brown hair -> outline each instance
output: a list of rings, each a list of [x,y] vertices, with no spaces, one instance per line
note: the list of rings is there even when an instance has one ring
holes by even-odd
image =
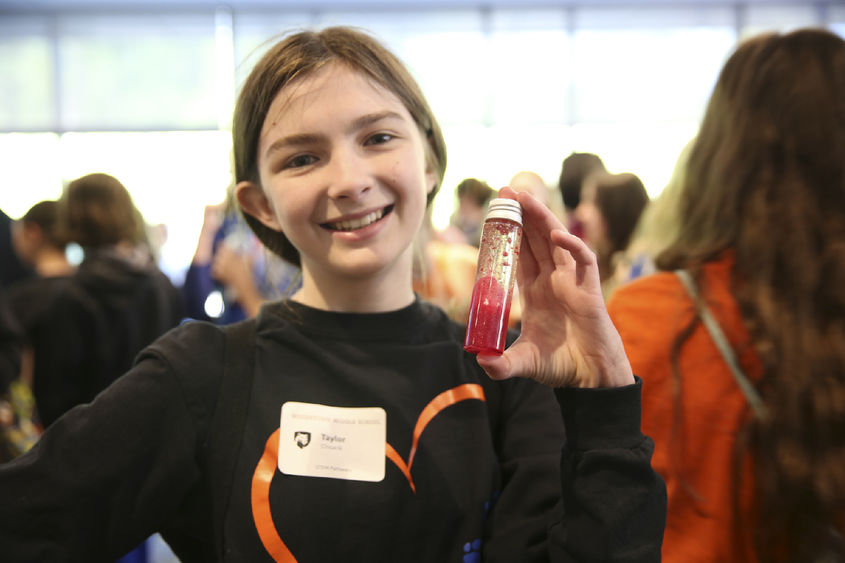
[[[494,196],[495,192],[486,182],[475,178],[466,178],[459,183],[456,188],[456,194],[459,199],[466,197],[469,198],[476,203],[478,207],[482,207],[487,204],[490,199]]]
[[[582,185],[585,179],[591,174],[601,172],[606,172],[605,166],[600,157],[592,153],[581,153],[573,152],[563,160],[558,185],[565,208],[573,211],[580,202]]]
[[[84,247],[116,244],[120,242],[142,242],[144,230],[143,221],[129,193],[122,183],[112,176],[102,173],[93,173],[81,177],[69,183],[60,201],[65,208],[61,214],[63,231],[68,240],[75,242]]]
[[[280,90],[293,81],[306,77],[331,62],[340,62],[365,75],[397,96],[406,107],[427,141],[427,164],[437,175],[437,183],[427,197],[429,203],[433,200],[444,176],[446,164],[446,149],[441,130],[421,90],[401,61],[374,38],[362,32],[346,27],[331,27],[318,31],[303,31],[290,35],[273,46],[254,67],[244,84],[234,110],[232,135],[235,166],[235,182],[250,181],[260,186],[258,167],[258,147],[260,133],[269,107]],[[245,219],[258,237],[267,248],[292,263],[300,265],[299,254],[284,234],[267,227],[251,215],[244,213]]]
[[[754,463],[757,507],[756,545],[761,561],[813,561],[829,546],[828,533],[845,505],[845,203],[845,40],[825,30],[801,30],[790,33],[759,36],[741,45],[726,63],[719,77],[688,160],[679,209],[679,234],[656,261],[661,269],[687,268],[694,272],[730,248],[735,254],[732,289],[763,366],[763,379],[756,383],[768,410],[768,417],[749,420],[743,432]]]
[[[58,218],[59,220],[58,202],[53,200],[44,200],[33,205],[20,219],[23,224],[32,224],[37,226],[41,231],[46,243],[56,249],[61,250],[65,248],[67,241],[60,231]]]
[[[608,240],[610,244],[609,254],[625,250],[628,245],[641,213],[649,202],[647,191],[639,177],[631,173],[620,174],[597,174],[589,177],[595,188],[594,203],[605,220]]]

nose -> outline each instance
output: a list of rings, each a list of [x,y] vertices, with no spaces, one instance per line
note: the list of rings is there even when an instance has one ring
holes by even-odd
[[[356,199],[366,194],[373,186],[373,179],[368,162],[363,154],[351,147],[344,147],[333,151],[328,169],[329,175],[328,179],[329,183],[328,196],[334,199]]]
[[[589,221],[592,213],[591,205],[586,202],[582,200],[573,212],[575,218],[583,223]]]

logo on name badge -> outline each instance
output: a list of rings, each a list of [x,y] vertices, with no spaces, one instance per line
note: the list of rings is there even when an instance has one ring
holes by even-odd
[[[311,433],[306,431],[295,431],[294,436],[294,440],[296,444],[299,448],[304,448],[310,444],[311,438]]]

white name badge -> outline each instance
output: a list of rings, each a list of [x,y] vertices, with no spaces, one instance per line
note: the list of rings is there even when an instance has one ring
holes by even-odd
[[[281,411],[278,468],[283,474],[378,482],[385,478],[386,411],[380,407],[360,408],[346,408],[296,402],[287,402],[282,405]]]

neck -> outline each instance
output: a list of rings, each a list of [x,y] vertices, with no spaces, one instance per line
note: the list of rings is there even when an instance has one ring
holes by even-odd
[[[43,250],[37,257],[34,264],[36,272],[40,277],[56,277],[69,275],[73,272],[74,268],[67,260],[63,252],[48,250]]]
[[[412,272],[410,262],[404,259],[392,267],[373,275],[355,276],[333,276],[317,275],[304,263],[302,270],[302,287],[292,297],[294,301],[319,309],[340,312],[384,312],[398,310],[411,304],[415,298],[412,286]]]

